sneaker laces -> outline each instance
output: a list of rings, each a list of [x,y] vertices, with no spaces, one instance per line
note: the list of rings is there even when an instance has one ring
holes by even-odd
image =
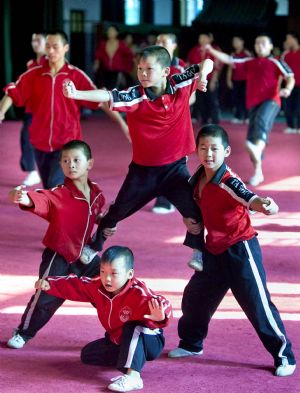
[[[120,375],[113,378],[110,380],[119,387],[123,389],[127,389],[128,387],[135,386],[136,383],[138,383],[138,378],[135,378],[130,376],[126,374],[122,375]]]
[[[21,335],[17,334],[16,333],[13,337],[13,340],[17,342],[17,343],[21,343],[21,344],[25,342],[25,341]]]
[[[128,381],[130,377],[127,375],[121,375],[117,376],[111,379],[111,381],[116,383],[117,384],[121,387],[123,388],[127,387]]]

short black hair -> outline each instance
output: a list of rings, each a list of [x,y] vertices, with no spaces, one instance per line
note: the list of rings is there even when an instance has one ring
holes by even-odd
[[[63,145],[61,152],[61,156],[62,154],[62,152],[73,149],[82,149],[83,152],[87,159],[88,160],[90,160],[92,158],[92,154],[90,146],[85,142],[81,140],[72,140]]]
[[[70,44],[69,43],[68,37],[67,34],[62,30],[58,29],[54,29],[52,30],[47,32],[47,36],[50,35],[59,35],[61,38],[64,45]]]
[[[163,67],[170,67],[171,63],[171,58],[169,53],[168,50],[161,46],[157,45],[153,45],[145,48],[141,51],[140,58],[146,59],[151,56],[155,57],[158,63]]]
[[[123,257],[125,262],[126,270],[128,271],[134,267],[134,259],[133,252],[128,247],[122,246],[111,246],[102,253],[100,263],[111,263],[116,259],[120,257]]]
[[[196,146],[198,147],[200,142],[200,138],[205,137],[220,137],[222,141],[222,144],[226,149],[229,145],[229,137],[227,133],[224,128],[219,125],[215,124],[209,124],[204,126],[200,129],[196,138]]]

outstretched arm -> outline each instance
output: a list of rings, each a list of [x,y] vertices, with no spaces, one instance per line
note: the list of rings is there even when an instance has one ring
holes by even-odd
[[[22,206],[32,207],[34,204],[32,200],[28,195],[28,192],[23,189],[27,186],[23,185],[21,185],[16,187],[9,192],[9,199],[12,203],[19,204],[24,205]]]
[[[234,64],[234,63],[231,56],[214,48],[209,44],[208,43],[205,47],[206,50],[210,52],[213,56],[222,62],[229,65]]]
[[[63,92],[66,97],[78,100],[84,100],[94,102],[109,102],[110,100],[110,93],[106,90],[102,89],[94,90],[77,90],[73,82],[69,80],[63,83]]]
[[[270,215],[277,214],[279,210],[278,206],[272,198],[268,197],[265,198],[257,197],[251,202],[250,207],[250,209],[255,211],[260,212],[266,215]]]
[[[12,105],[13,104],[13,100],[8,96],[6,95],[1,99],[0,104],[0,123],[4,120],[5,116],[5,115],[8,110]]]

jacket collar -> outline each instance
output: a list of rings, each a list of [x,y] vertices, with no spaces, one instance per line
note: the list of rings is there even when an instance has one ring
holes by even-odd
[[[216,184],[220,184],[221,181],[227,169],[227,166],[225,162],[223,162],[223,164],[221,166],[217,171],[214,176],[210,181],[210,183]],[[200,165],[194,174],[190,179],[189,181],[193,188],[194,187],[195,187],[198,182],[201,175],[204,171],[204,169],[203,165]]]
[[[157,96],[151,89],[152,88],[145,88],[144,90],[146,95],[151,101],[156,99],[160,97],[161,96]],[[167,80],[165,92],[164,94],[174,94],[175,90],[173,86],[172,86],[170,81],[167,77]]]
[[[64,182],[64,186],[68,188],[70,190],[74,197],[84,199],[86,199],[84,195],[74,184],[69,178],[65,178]],[[102,193],[102,192],[96,183],[91,182],[89,178],[88,180],[88,184],[90,188],[90,203],[92,203],[97,196]]]

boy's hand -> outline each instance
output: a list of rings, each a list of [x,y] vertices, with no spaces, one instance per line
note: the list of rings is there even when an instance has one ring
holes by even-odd
[[[76,99],[77,97],[77,92],[76,88],[74,84],[71,80],[66,79],[63,83],[63,94],[68,98]]]
[[[278,206],[272,198],[268,197],[266,198],[264,198],[262,207],[263,209],[263,211],[262,212],[267,215],[270,215],[277,214],[279,210],[279,208]]]
[[[44,279],[38,279],[40,280],[36,281],[35,285],[35,289],[40,289],[46,291],[50,289],[50,285],[48,281]]]
[[[153,321],[158,321],[156,322],[163,321],[165,318],[165,307],[157,301],[157,299],[152,298],[148,303],[150,314],[148,315],[144,315],[144,318],[149,319]]]
[[[207,90],[207,82],[208,84],[207,80],[205,81],[203,81],[199,80],[198,85],[198,90],[203,91],[201,92],[206,92]]]
[[[117,227],[118,226],[111,228],[104,228],[102,232],[105,237],[109,237],[114,235],[116,233]]]
[[[290,96],[291,92],[291,90],[287,88],[284,88],[280,89],[280,96],[286,98]]]
[[[202,224],[191,218],[189,218],[183,217],[183,221],[187,228],[187,231],[194,235],[196,235],[200,234],[202,228]]]
[[[28,192],[24,190],[26,187],[25,185],[21,185],[14,188],[14,189],[10,191],[8,196],[10,201],[13,203],[20,204],[27,206],[32,206],[33,204],[31,200],[28,196]]]

